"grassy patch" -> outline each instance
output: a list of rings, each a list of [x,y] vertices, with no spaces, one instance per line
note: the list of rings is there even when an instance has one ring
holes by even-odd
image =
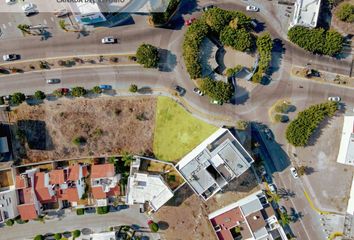
[[[166,97],[159,97],[157,102],[156,121],[154,136],[153,150],[157,158],[170,161],[177,161],[199,144],[206,138],[216,131],[217,127],[206,123],[194,117],[186,111],[174,101]]]

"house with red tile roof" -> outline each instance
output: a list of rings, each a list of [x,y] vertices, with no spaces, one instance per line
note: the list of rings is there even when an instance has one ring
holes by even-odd
[[[93,197],[96,202],[95,206],[107,206],[110,199],[120,195],[120,189],[119,185],[120,175],[115,173],[115,169],[114,164],[100,164],[96,165],[91,165],[91,173],[90,177],[91,179],[91,188]]]
[[[38,199],[42,204],[47,203],[52,203],[57,201],[53,187],[53,186],[50,182],[50,175],[49,173],[41,172],[36,172],[34,176],[34,189]]]
[[[219,240],[232,240],[236,239],[259,240],[267,239],[271,240],[275,239],[286,240],[287,237],[282,227],[279,223],[276,217],[273,209],[270,203],[268,203],[266,198],[262,191],[258,191],[240,200],[214,212],[208,216],[216,235]]]

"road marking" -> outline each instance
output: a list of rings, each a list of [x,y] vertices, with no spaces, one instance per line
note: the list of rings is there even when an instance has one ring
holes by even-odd
[[[12,26],[12,23],[10,22],[7,23],[9,24],[7,25]]]
[[[334,214],[336,214],[331,212],[325,211],[323,211],[317,208],[312,201],[310,197],[306,191],[307,190],[303,190],[305,196],[310,205],[311,208],[315,211],[322,215]]]
[[[43,21],[46,26],[47,22],[45,18]]]
[[[52,17],[50,18],[52,22],[55,22],[54,18]]]
[[[3,28],[6,29],[6,25],[4,24],[2,24]]]

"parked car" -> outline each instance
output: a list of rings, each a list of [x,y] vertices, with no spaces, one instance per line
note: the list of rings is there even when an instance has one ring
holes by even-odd
[[[6,4],[11,5],[17,2],[15,1],[17,0],[6,0]]]
[[[204,95],[202,91],[198,88],[194,88],[193,91],[195,93],[200,96],[203,96]]]
[[[341,98],[338,96],[330,96],[329,98],[328,96],[328,101],[339,102],[341,101]]]
[[[189,26],[197,19],[193,17],[187,20],[185,20],[185,25],[188,26]]]
[[[222,101],[216,100],[211,100],[210,103],[213,104],[217,105],[221,105],[224,103]]]
[[[3,55],[3,60],[6,61],[13,61],[18,59],[18,55],[14,54],[6,54],[8,55]]]
[[[112,88],[112,86],[110,85],[101,84],[103,85],[99,85],[99,88],[102,90],[111,90]]]
[[[298,173],[295,167],[291,167],[290,170],[291,173],[294,179],[298,179],[299,178]]]
[[[259,10],[259,8],[255,6],[251,5],[249,5],[246,7],[246,11],[254,12],[258,12]]]
[[[28,3],[22,6],[22,10],[23,10],[26,16],[29,16],[33,14],[37,13],[37,10],[34,4],[30,3]]]
[[[66,88],[61,88],[57,90],[63,94],[61,95],[67,95],[70,91],[70,89]]]
[[[269,184],[268,187],[269,187],[269,191],[273,194],[276,194],[276,188],[275,184]]]
[[[176,92],[177,92],[179,96],[183,96],[185,94],[186,90],[182,87],[178,85],[177,84],[174,88]]]
[[[53,78],[55,79],[47,79],[46,83],[47,81],[47,84],[56,84],[60,83],[60,79],[57,79]]]
[[[203,9],[203,13],[204,12],[208,11],[209,9],[214,8],[214,5],[208,5],[204,7],[203,7],[202,11]]]
[[[116,40],[113,36],[110,36],[102,38],[101,42],[104,44],[112,44],[116,43]]]

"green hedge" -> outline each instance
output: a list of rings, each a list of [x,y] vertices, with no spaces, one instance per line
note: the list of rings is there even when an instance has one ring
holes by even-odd
[[[182,0],[170,0],[165,12],[157,12],[151,13],[151,18],[155,26],[156,25],[163,25],[167,23],[172,15],[176,10],[181,1]]]
[[[4,223],[8,226],[13,226],[14,224],[14,220],[13,219],[9,219]]]
[[[97,214],[107,214],[109,210],[108,206],[103,206],[101,207],[97,207],[96,210]]]
[[[232,97],[233,93],[233,88],[231,84],[220,81],[213,80],[209,78],[204,78],[206,79],[203,79],[200,86],[201,90],[207,94],[212,100],[216,100],[218,101],[227,102]]]
[[[286,137],[289,143],[295,146],[304,146],[308,144],[309,139],[312,135],[318,126],[326,117],[330,117],[334,115],[337,109],[337,102],[328,102],[326,103],[314,105],[303,111],[299,113],[297,117],[289,124],[286,130]]]
[[[291,28],[288,32],[288,36],[291,41],[300,47],[310,52],[332,56],[340,53],[343,47],[343,37],[337,32],[333,30],[326,31],[325,29],[321,28],[310,29],[305,27],[300,26],[296,26]]]
[[[80,209],[76,209],[76,214],[79,215],[84,215],[84,209],[82,208],[78,208]]]
[[[252,34],[250,32],[243,28],[239,29],[235,29],[229,26],[228,26],[224,28],[224,29],[220,34],[220,40],[223,45],[232,47],[234,49],[240,51],[251,51],[254,47],[254,38]]]

